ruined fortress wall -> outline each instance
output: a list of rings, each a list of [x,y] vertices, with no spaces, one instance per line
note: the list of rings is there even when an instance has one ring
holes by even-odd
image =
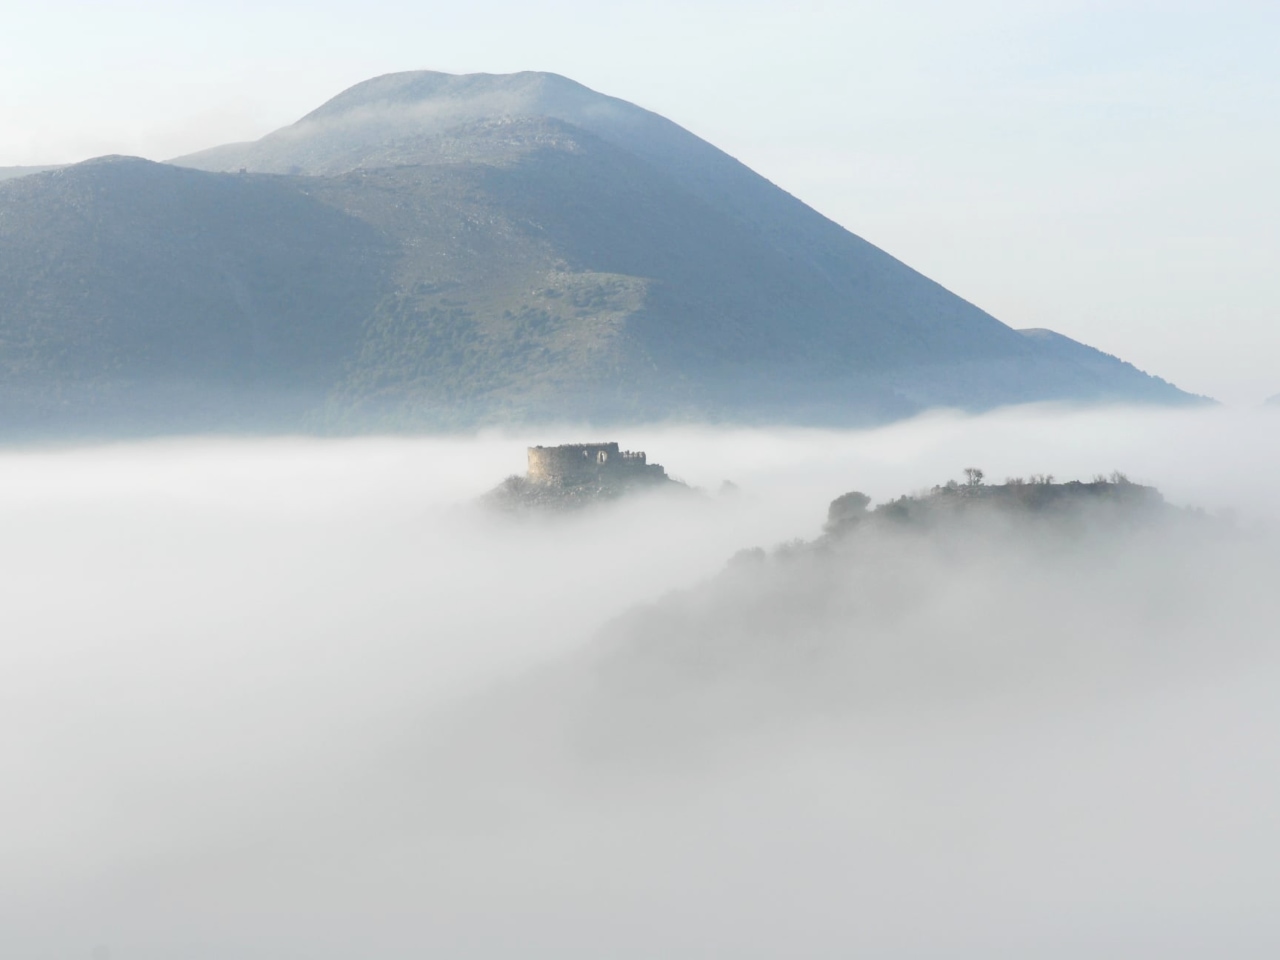
[[[528,479],[543,482],[559,479],[569,479],[594,475],[603,455],[605,463],[612,456],[617,456],[619,452],[617,443],[601,443],[597,444],[578,444],[553,447],[529,447],[528,452]]]
[[[617,442],[576,444],[553,447],[528,447],[528,479],[537,482],[577,482],[614,478],[621,479],[642,477],[656,479],[665,478],[665,471],[657,464],[647,464],[645,453],[639,452],[621,451]]]

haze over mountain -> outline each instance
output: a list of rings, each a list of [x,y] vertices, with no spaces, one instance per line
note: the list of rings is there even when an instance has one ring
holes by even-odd
[[[941,404],[971,409],[1042,400],[1184,403],[1197,399],[1116,359],[1050,331],[1012,329],[832,222],[709,144],[657,115],[549,73],[455,76],[424,72],[383,76],[357,85],[297,122],[254,143],[226,145],[163,164],[114,157],[0,182],[0,402],[11,431],[217,427],[414,428],[550,419],[604,422],[660,418],[823,423],[877,422]]]

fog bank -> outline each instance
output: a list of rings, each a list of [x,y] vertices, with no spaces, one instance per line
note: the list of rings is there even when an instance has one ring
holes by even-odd
[[[594,439],[572,429],[467,439],[189,441],[0,453],[0,954],[84,958],[100,945],[113,957],[690,956],[1076,957],[1085,952],[1149,957],[1273,956],[1280,938],[1271,914],[1280,876],[1277,623],[1277,416],[1263,413],[1021,410],[974,418],[933,417],[864,433],[645,427],[615,438],[709,492],[700,497],[648,497],[564,517],[508,519],[479,512],[469,501],[523,465],[524,444]],[[1062,479],[1120,470],[1207,514],[1149,528],[1030,539],[997,525],[947,539],[876,537],[837,555],[724,569],[738,550],[818,536],[829,499],[857,488],[880,500],[957,477],[970,465],[1001,477],[1052,472]]]

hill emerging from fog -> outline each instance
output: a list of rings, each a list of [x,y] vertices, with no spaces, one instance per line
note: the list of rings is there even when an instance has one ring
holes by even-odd
[[[1014,689],[1085,681],[1101,663],[1107,671],[1162,668],[1181,646],[1183,630],[1203,631],[1203,621],[1192,628],[1179,602],[1157,599],[1191,595],[1239,541],[1230,525],[1166,503],[1157,489],[1115,476],[1059,483],[1047,475],[995,485],[951,483],[869,507],[870,499],[856,490],[832,501],[820,537],[739,551],[718,576],[630,611],[606,626],[589,655],[584,710],[624,729],[682,731],[681,737],[758,722],[773,711],[862,711],[884,705],[889,688],[901,687],[889,700],[921,706],[936,697],[986,697]]]
[[[425,72],[383,76],[355,86],[297,122],[254,143],[227,145],[164,164],[114,157],[0,182],[0,402],[10,430],[308,427],[317,429],[426,428],[551,419],[612,422],[668,418],[838,424],[882,421],[941,404],[969,409],[1040,400],[1184,403],[1195,399],[1115,358],[1048,331],[1015,331],[827,219],[704,141],[662,117],[549,73],[456,76]]]
[[[1220,519],[1166,503],[1158,490],[1115,475],[1061,483],[1045,475],[995,484],[952,482],[870,507],[870,498],[854,490],[832,501],[820,536],[738,551],[716,575],[632,608],[604,625],[588,646],[500,691],[494,698],[512,717],[487,746],[467,751],[466,760],[509,752],[537,769],[551,769],[557,756],[574,755],[591,762],[720,755],[734,741],[819,718],[882,719],[891,710],[902,720],[962,704],[1035,703],[1150,679],[1192,662],[1218,663],[1249,648],[1270,647],[1273,595],[1264,585],[1275,568],[1275,552],[1257,553],[1253,536]]]

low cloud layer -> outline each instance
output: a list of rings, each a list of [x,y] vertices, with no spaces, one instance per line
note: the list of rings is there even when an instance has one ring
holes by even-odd
[[[930,418],[866,433],[647,428],[617,438],[709,492],[705,497],[649,498],[562,518],[492,518],[469,502],[523,464],[524,443],[586,439],[576,430],[461,440],[189,441],[0,454],[0,823],[0,952],[7,956],[144,958],[418,956],[1045,956],[1273,956],[1280,936],[1270,915],[1278,880],[1276,660],[1275,416],[1216,410],[1186,413],[1023,411],[972,419]],[[1059,541],[985,528],[957,540],[873,538],[835,560],[771,561],[723,572],[737,550],[818,536],[828,500],[853,488],[881,500],[958,476],[969,465],[993,478],[1051,472],[1064,479],[1122,470],[1205,514],[1129,533],[1106,528]]]

